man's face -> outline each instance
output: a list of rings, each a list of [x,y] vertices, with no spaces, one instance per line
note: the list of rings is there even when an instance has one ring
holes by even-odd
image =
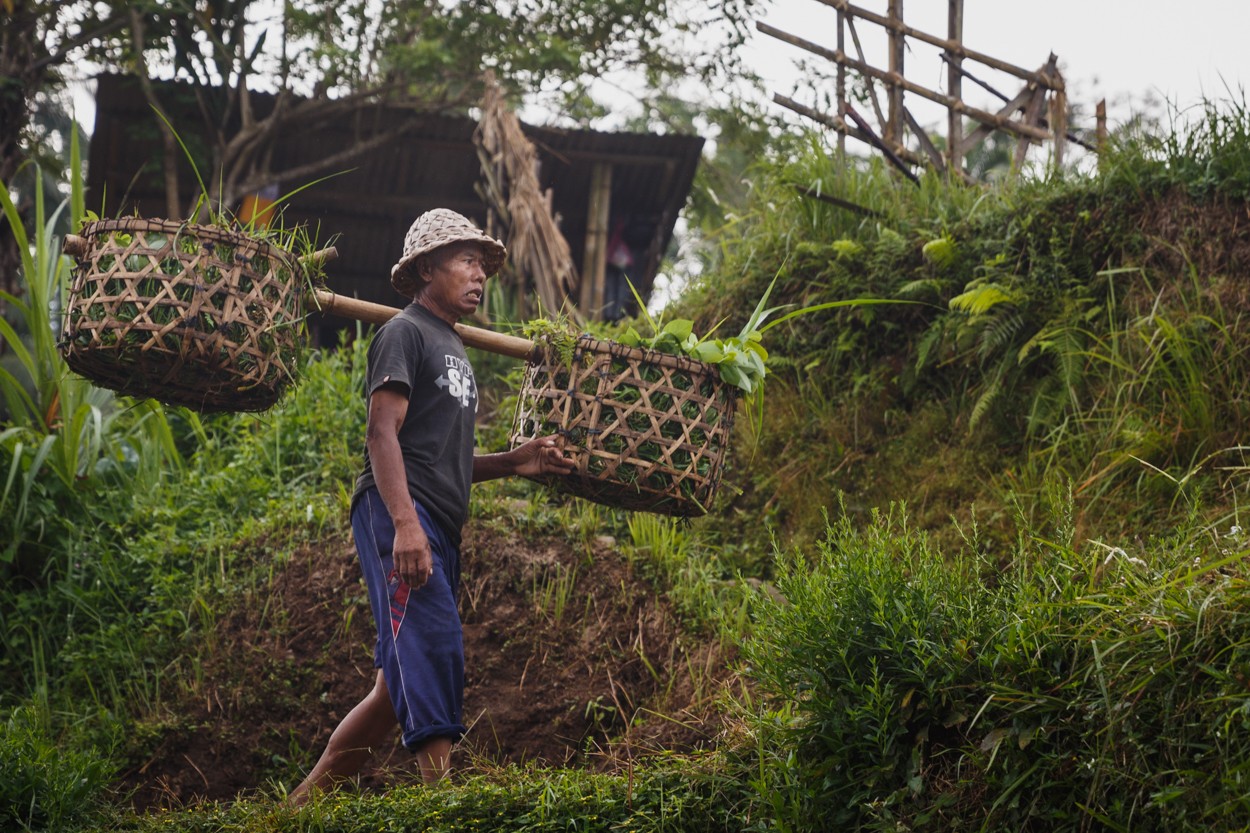
[[[481,302],[486,278],[484,252],[481,244],[469,241],[450,244],[434,252],[421,270],[422,279],[426,281],[426,287],[420,298],[425,305],[449,320],[456,320],[473,313]]]

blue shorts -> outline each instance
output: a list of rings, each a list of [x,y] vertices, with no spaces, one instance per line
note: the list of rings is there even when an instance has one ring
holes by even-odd
[[[352,529],[378,633],[375,649],[375,667],[381,668],[401,730],[404,745],[412,751],[433,737],[457,740],[466,732],[462,719],[464,664],[462,629],[456,603],[460,572],[459,552],[421,504],[413,502],[432,549],[433,573],[425,585],[415,592],[394,573],[393,555],[394,525],[375,487],[360,495],[352,512]]]

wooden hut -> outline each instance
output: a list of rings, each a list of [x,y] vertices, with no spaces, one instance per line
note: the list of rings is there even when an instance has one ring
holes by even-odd
[[[323,241],[333,236],[341,258],[329,268],[329,287],[337,293],[400,307],[405,301],[389,287],[389,269],[401,253],[404,235],[415,216],[433,207],[448,207],[486,225],[487,208],[475,189],[482,177],[480,160],[472,139],[477,122],[462,116],[429,115],[400,139],[344,165],[350,170],[298,194],[286,209],[285,222],[305,222]],[[604,281],[602,263],[585,262],[588,249],[597,260],[613,256],[602,244],[604,204],[613,241],[629,246],[629,276],[646,299],[673,233],[674,224],[690,190],[703,145],[702,137],[568,130],[525,125],[522,129],[538,151],[540,188],[552,190],[552,207],[579,271]],[[108,216],[135,213],[145,216],[165,216],[158,127],[135,78],[110,75],[99,77],[96,120],[89,154],[88,205]],[[398,107],[377,106],[312,133],[281,136],[274,149],[275,169],[292,169],[339,152],[412,116]],[[174,85],[167,83],[156,88],[175,126],[192,146],[201,124],[192,97],[173,95]],[[272,97],[254,96],[253,110],[263,116],[272,105]],[[282,194],[304,183],[274,182],[271,189]],[[197,187],[187,167],[180,188]],[[323,342],[331,337],[329,321],[321,327]]]

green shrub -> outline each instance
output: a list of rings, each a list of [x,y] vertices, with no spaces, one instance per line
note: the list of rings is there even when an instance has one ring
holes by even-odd
[[[74,738],[55,738],[49,735],[47,716],[32,706],[12,710],[0,725],[0,819],[0,829],[62,833],[75,829],[95,816],[101,808],[100,797],[110,785],[114,772],[108,754],[94,748],[79,748]]]
[[[937,554],[899,511],[857,531],[846,521],[833,525],[811,563],[795,552],[783,556],[778,585],[786,601],[758,598],[758,626],[745,655],[781,721],[756,726],[785,743],[768,757],[759,789],[782,792],[794,818],[818,819],[851,829],[980,830],[1205,830],[1238,827],[1250,812],[1250,690],[1250,589],[1245,562],[1250,547],[1240,531],[1154,544],[1131,555],[1119,547],[1093,545],[1085,552],[1027,537],[1005,568],[970,557]]]
[[[711,833],[743,829],[755,820],[733,816],[737,792],[713,763],[677,758],[637,765],[628,774],[608,775],[563,769],[508,768],[431,787],[396,788],[386,796],[354,795],[344,790],[316,800],[298,812],[266,802],[239,801],[228,805],[202,805],[187,810],[129,819],[112,829],[138,832],[174,829],[202,833],[247,830],[274,832],[316,830],[325,833],[384,830],[427,831],[431,833],[519,833],[621,831],[644,833]]]
[[[923,790],[927,762],[918,738],[968,719],[977,668],[971,647],[984,642],[986,593],[967,566],[945,564],[918,531],[908,529],[901,513],[898,518],[883,518],[859,535],[846,520],[831,528],[811,566],[799,552],[787,552],[780,557],[778,587],[786,600],[780,603],[765,594],[756,598],[756,630],[745,650],[751,674],[782,702],[791,702],[801,719],[788,738],[805,763],[799,804],[834,826],[863,824],[870,816],[869,805],[905,803]]]

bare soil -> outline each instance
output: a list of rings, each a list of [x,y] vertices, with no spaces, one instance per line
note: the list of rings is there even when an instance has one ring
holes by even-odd
[[[575,551],[565,540],[519,534],[505,523],[471,523],[464,540],[461,602],[466,654],[465,718],[470,730],[453,755],[458,772],[524,762],[612,769],[632,758],[661,750],[687,750],[712,744],[722,727],[713,700],[731,675],[732,658],[715,640],[686,633],[664,598],[638,577],[607,536]],[[179,671],[180,681],[159,714],[140,727],[124,783],[137,809],[174,806],[292,788],[316,759],[333,729],[372,685],[373,624],[350,537],[341,535],[303,549],[275,569],[269,584],[229,606],[204,634],[203,660]],[[416,782],[414,761],[397,740],[391,748],[379,750],[359,779],[362,790]],[[557,617],[555,583],[561,575],[576,577]]]

